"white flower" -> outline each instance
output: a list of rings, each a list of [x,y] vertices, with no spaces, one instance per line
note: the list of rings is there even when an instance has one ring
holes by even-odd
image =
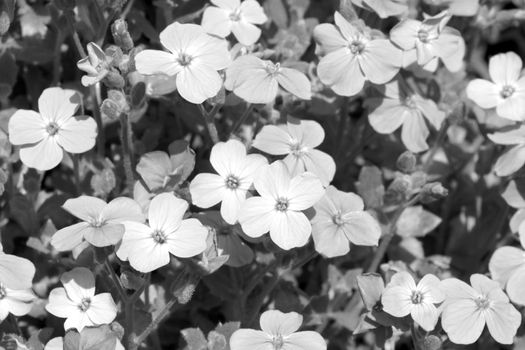
[[[263,9],[256,0],[246,0],[242,2],[239,0],[210,0],[215,6],[210,6],[206,8],[203,15],[201,24],[208,33],[224,38],[233,33],[237,40],[244,45],[252,45],[260,38],[261,30],[255,24],[264,24],[268,19]]]
[[[302,211],[311,207],[324,195],[324,190],[320,181],[314,174],[306,172],[292,177],[283,161],[277,161],[263,168],[255,179],[254,186],[260,196],[248,198],[241,210],[239,221],[244,232],[251,237],[259,237],[269,231],[272,241],[281,248],[287,250],[305,245],[310,237],[312,228],[306,216]]]
[[[480,79],[475,79],[469,82],[466,90],[467,96],[482,108],[487,109],[496,108],[496,112],[500,117],[512,120],[519,121],[525,120],[525,76],[522,75],[522,61],[520,57],[512,51],[494,56],[489,59],[489,73],[492,81]]]
[[[37,298],[34,294],[30,289],[14,290],[7,287],[4,284],[0,283],[0,322],[2,322],[10,313],[16,316],[21,316],[26,315],[30,311],[32,307],[32,302]]]
[[[35,274],[35,266],[31,261],[14,255],[6,254],[0,249],[0,283],[8,288],[15,290],[31,289],[33,278]]]
[[[375,84],[383,84],[391,80],[398,72],[402,63],[402,51],[396,47],[387,39],[373,37],[370,33],[366,33],[347,21],[339,12],[335,12],[334,17],[336,26],[326,23],[320,24],[314,28],[314,37],[318,45],[317,49],[318,53],[323,55],[317,67],[318,76],[323,83],[331,87],[333,91],[339,95],[348,96],[355,95],[361,91],[367,79]]]
[[[230,224],[235,224],[237,220],[240,209],[246,198],[247,192],[252,185],[254,177],[262,165],[268,164],[266,160],[263,156],[256,154],[247,155],[245,146],[240,141],[234,140],[230,140],[225,143],[223,142],[215,144],[211,150],[210,159],[211,164],[218,174],[204,173],[198,174],[192,181],[190,185],[190,190],[193,204],[203,208],[209,208],[221,202],[221,215],[226,222]]]
[[[133,268],[144,273],[150,272],[170,263],[170,253],[177,257],[185,258],[192,257],[203,252],[206,248],[206,239],[209,231],[196,219],[192,218],[183,220],[184,215],[188,208],[188,203],[170,193],[163,193],[154,197],[150,204],[148,214],[148,225],[131,221],[124,222],[125,232],[116,255],[122,260],[128,260]]]
[[[58,165],[62,160],[64,150],[70,153],[83,153],[94,147],[97,134],[97,126],[95,120],[86,116],[74,116],[79,104],[79,95],[74,91],[56,87],[44,89],[38,101],[40,113],[30,110],[17,110],[9,120],[9,140],[14,145],[20,145],[20,157],[23,163],[39,170],[49,170]]]
[[[447,333],[451,341],[457,344],[472,344],[480,337],[486,324],[491,335],[496,341],[502,344],[512,344],[517,330],[521,323],[521,315],[510,302],[498,283],[481,274],[473,274],[470,278],[471,286],[455,278],[446,279],[442,281],[442,289],[447,294],[441,317],[442,327]]]
[[[52,237],[51,244],[59,251],[64,251],[71,250],[79,245],[84,240],[97,247],[103,247],[117,244],[121,240],[124,230],[123,221],[144,221],[141,207],[132,199],[124,197],[115,198],[111,202],[107,203],[101,199],[89,196],[79,196],[81,197],[67,200],[62,207],[71,214],[82,220],[82,222],[66,227],[57,231]]]
[[[268,60],[263,60],[253,55],[245,55],[237,58],[228,68],[226,72],[225,88],[232,91],[238,96],[250,103],[266,103],[273,102],[277,94],[279,85],[280,87],[303,100],[311,100],[311,84],[305,74],[295,69],[285,67]]]
[[[107,57],[103,50],[96,44],[90,41],[87,46],[87,50],[88,56],[82,59],[77,62],[77,67],[81,70],[88,74],[81,77],[81,82],[83,86],[88,86],[96,84],[107,76],[110,70],[111,59]]]
[[[431,274],[426,275],[416,284],[411,274],[407,272],[403,271],[397,273],[392,277],[390,282],[386,287],[381,298],[384,311],[396,317],[402,317],[410,315],[414,321],[427,331],[432,331],[435,327],[439,317],[439,312],[436,306],[444,301],[445,295],[440,287],[441,281],[435,276]]]
[[[301,325],[303,320],[303,316],[295,312],[283,313],[277,310],[270,310],[263,313],[260,318],[260,323],[261,331],[250,329],[240,329],[234,332],[230,339],[230,346],[231,350],[246,350],[250,349],[257,350],[326,350],[327,346],[325,341],[319,333],[312,331],[305,331],[297,332]]]
[[[509,176],[522,168],[525,163],[525,125],[520,125],[516,128],[511,128],[513,129],[498,132],[487,135],[490,140],[497,144],[503,145],[513,146],[499,157],[494,166],[495,173],[499,176]]]
[[[451,17],[446,11],[431,17],[427,16],[422,22],[414,19],[405,19],[396,25],[390,32],[390,39],[398,46],[405,50],[404,65],[408,65],[415,61],[426,70],[435,71],[438,66],[438,60],[441,59],[449,71],[455,72],[461,69],[465,52],[465,43],[460,34],[456,29],[446,26]]]
[[[175,76],[177,89],[180,95],[189,102],[199,104],[216,95],[222,86],[222,79],[217,71],[224,69],[229,65],[231,60],[226,41],[207,34],[201,26],[194,24],[183,24],[175,22],[164,29],[160,34],[160,40],[162,44],[169,52],[157,50],[145,50],[138,53],[135,58],[136,67],[138,72],[145,75],[150,75],[162,73],[171,76]]]
[[[393,81],[386,84],[384,96],[380,98],[370,98],[365,101],[365,105],[371,110],[368,116],[370,124],[376,132],[383,134],[390,134],[400,127],[402,127],[401,136],[403,143],[410,151],[415,153],[424,151],[428,149],[427,138],[430,134],[425,118],[434,128],[439,129],[445,118],[445,113],[439,110],[435,102],[429,99],[424,98],[417,94],[405,90],[399,87],[398,81]]]
[[[310,120],[302,120],[292,117],[288,117],[286,125],[281,125],[277,126],[271,125],[264,126],[257,135],[253,143],[253,147],[272,155],[287,155],[283,160],[292,175],[296,175],[306,171],[311,172],[319,177],[325,187],[332,181],[336,168],[335,162],[331,156],[323,152],[316,149],[323,141],[325,136],[324,130],[318,122]]]
[[[61,280],[64,288],[56,288],[52,290],[49,296],[49,303],[45,306],[46,310],[57,317],[66,318],[64,325],[65,330],[75,328],[80,332],[84,327],[97,326],[103,324],[109,324],[115,319],[117,312],[117,307],[110,293],[102,293],[95,295],[95,279],[92,273],[89,269],[82,267],[78,267],[61,275]]]
[[[347,254],[350,250],[350,242],[357,245],[372,246],[376,246],[381,235],[381,229],[377,220],[368,213],[364,211],[364,204],[362,199],[357,194],[344,192],[337,190],[334,186],[329,186],[321,200],[314,205],[315,212],[315,216],[312,220],[312,234],[315,245],[315,249],[320,253],[330,258]]]

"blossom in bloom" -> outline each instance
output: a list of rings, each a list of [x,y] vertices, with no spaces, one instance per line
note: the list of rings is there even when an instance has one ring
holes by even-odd
[[[408,150],[415,153],[425,151],[429,147],[426,140],[430,133],[425,119],[435,128],[439,129],[445,118],[445,112],[439,110],[435,102],[400,87],[398,81],[393,81],[385,85],[385,89],[384,96],[369,98],[365,103],[370,110],[369,117],[370,124],[375,131],[382,134],[389,134],[402,126],[401,139]]]
[[[0,244],[0,284],[10,289],[17,290],[29,289],[32,285],[32,281],[35,274],[35,267],[32,262],[24,258],[9,254],[3,252]]]
[[[122,260],[128,260],[133,268],[144,273],[150,272],[170,263],[170,253],[177,257],[186,258],[202,253],[206,248],[206,239],[209,231],[196,219],[192,218],[183,220],[184,215],[188,208],[188,203],[170,193],[163,193],[154,197],[150,204],[148,212],[148,225],[133,221],[124,221],[125,232],[116,255]]]
[[[84,327],[88,327],[111,323],[115,319],[117,312],[117,307],[110,293],[102,293],[95,295],[95,279],[93,274],[89,269],[82,267],[77,267],[70,271],[63,274],[60,279],[64,287],[54,288],[49,295],[49,302],[45,307],[48,312],[60,318],[66,318],[64,325],[65,330],[75,328],[80,332]]]
[[[496,341],[502,344],[512,344],[516,332],[521,323],[521,315],[510,302],[498,283],[481,274],[473,274],[470,278],[471,286],[466,283],[455,278],[446,279],[442,281],[442,289],[447,294],[441,317],[442,326],[451,341],[457,344],[472,344],[479,338],[486,324],[491,335]]]
[[[330,258],[347,254],[350,250],[350,242],[357,245],[372,246],[376,246],[381,235],[381,229],[379,224],[375,218],[364,210],[364,204],[362,199],[357,194],[340,191],[333,186],[329,186],[326,190],[325,195],[314,205],[315,215],[312,221],[312,235],[315,245],[315,249],[320,253]]]
[[[408,0],[352,0],[352,3],[360,7],[374,12],[381,18],[386,18],[392,16],[396,16],[401,15],[408,12]]]
[[[254,186],[260,196],[252,197],[247,199],[240,212],[239,221],[244,232],[251,237],[259,237],[269,231],[272,241],[281,248],[287,250],[305,245],[310,237],[312,229],[307,217],[302,211],[311,207],[325,194],[321,181],[314,174],[307,172],[292,177],[285,164],[281,161],[277,161],[260,170],[259,174],[254,181]]]
[[[37,298],[34,294],[30,289],[14,290],[7,287],[4,284],[0,283],[0,322],[6,319],[10,313],[16,316],[21,316],[26,315],[30,311],[32,307],[32,302]]]
[[[136,70],[143,75],[164,74],[175,78],[178,92],[183,98],[192,103],[199,104],[216,95],[222,86],[222,79],[217,71],[224,69],[229,65],[231,60],[226,41],[207,34],[201,26],[194,24],[183,24],[176,22],[166,27],[160,34],[160,42],[169,52],[157,50],[145,50],[138,53],[135,57]]]
[[[416,284],[411,274],[405,271],[401,271],[392,276],[382,295],[383,310],[395,317],[404,317],[411,314],[412,319],[426,331],[430,331],[434,329],[439,317],[439,312],[436,306],[444,301],[445,295],[439,286],[441,282],[435,275],[427,274]]]
[[[435,71],[438,66],[439,59],[441,59],[448,70],[454,72],[460,70],[462,66],[463,57],[465,53],[465,44],[460,33],[456,29],[446,26],[451,17],[445,10],[443,12],[432,17],[428,16],[422,21],[411,19],[404,19],[393,28],[390,32],[390,39],[405,51],[405,66],[416,61],[417,64],[430,71]]]
[[[210,162],[218,174],[206,173],[200,173],[193,179],[190,185],[190,190],[193,204],[202,208],[209,208],[221,202],[221,206],[220,211],[223,218],[228,224],[236,224],[240,209],[245,201],[247,192],[252,185],[254,176],[256,175],[260,167],[267,164],[266,158],[261,155],[255,154],[247,155],[245,145],[237,140],[230,140],[226,142],[220,142],[214,145],[211,151],[210,158]]]
[[[10,142],[14,145],[20,145],[20,157],[23,163],[30,167],[40,170],[48,170],[53,168],[61,162],[63,157],[63,151],[76,154],[85,152],[94,147],[97,134],[97,126],[95,120],[86,116],[74,116],[79,104],[79,95],[74,91],[55,87],[44,89],[38,101],[40,113],[30,110],[18,110],[11,117],[8,125]]]
[[[239,0],[210,0],[216,6],[209,6],[204,11],[201,23],[202,27],[209,33],[224,38],[232,33],[239,42],[244,45],[252,45],[260,38],[261,30],[255,24],[264,24],[268,19],[263,9],[256,0],[246,0],[242,2]]]
[[[274,101],[278,91],[279,86],[294,95],[301,99],[307,100],[311,100],[311,84],[305,74],[295,69],[282,66],[280,63],[274,63],[268,60],[263,60],[253,55],[243,55],[234,60],[232,64],[226,69],[226,79],[224,84],[225,88],[233,92],[238,96],[250,103],[260,103],[265,104]]]
[[[318,25],[314,28],[314,37],[318,45],[317,52],[323,56],[318,64],[317,73],[321,81],[332,88],[336,94],[346,96],[355,95],[361,91],[366,81],[370,81],[375,84],[383,84],[391,80],[398,72],[402,63],[402,51],[393,45],[389,40],[379,37],[375,37],[347,21],[338,11],[334,14],[335,25],[325,23]]]
[[[324,130],[318,122],[310,120],[302,120],[292,117],[288,117],[286,125],[267,125],[263,127],[256,137],[253,143],[253,147],[272,155],[287,155],[283,160],[287,166],[292,175],[296,175],[306,171],[310,172],[318,176],[325,187],[332,181],[336,168],[335,162],[331,156],[319,150],[315,149],[323,142],[325,135]]]
[[[99,82],[107,76],[110,70],[111,59],[104,52],[96,43],[90,42],[87,46],[87,52],[88,56],[78,61],[77,66],[79,69],[87,73],[87,75],[82,76],[81,81],[82,85],[87,86],[93,85]]]
[[[297,349],[306,350],[325,350],[327,347],[326,342],[319,333],[312,331],[303,331],[297,332],[303,321],[303,316],[295,312],[286,313],[276,310],[270,310],[263,313],[260,318],[260,323],[261,331],[250,329],[240,329],[234,332],[230,339],[230,346],[231,350],[259,349],[260,350],[274,350],[278,349],[287,350]]]
[[[492,81],[481,79],[475,79],[470,82],[466,89],[467,96],[483,109],[489,109],[496,108],[496,112],[500,117],[516,121],[521,121],[525,120],[525,76],[522,76],[522,61],[520,57],[513,52],[508,52],[492,56],[489,61],[489,74]]]
[[[499,176],[509,176],[522,168],[525,163],[525,125],[520,125],[516,128],[514,128],[497,132],[487,135],[490,140],[497,144],[508,146],[513,146],[509,149],[499,157],[494,166],[495,173]]]
[[[64,251],[71,250],[80,244],[85,240],[94,246],[99,247],[103,247],[117,244],[121,239],[124,233],[123,221],[144,221],[141,207],[132,199],[124,197],[118,197],[107,203],[101,199],[89,196],[79,196],[81,197],[67,200],[62,207],[67,211],[76,217],[82,220],[82,222],[66,227],[57,231],[52,237],[51,244],[59,251]]]

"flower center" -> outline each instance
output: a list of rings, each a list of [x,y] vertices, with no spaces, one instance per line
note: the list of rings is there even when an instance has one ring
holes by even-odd
[[[238,188],[240,184],[240,180],[236,177],[233,175],[229,175],[226,179],[225,183],[227,188],[233,190],[234,190]]]
[[[500,92],[501,97],[504,99],[506,99],[510,97],[514,94],[515,90],[515,88],[509,85],[505,85]]]
[[[163,244],[167,241],[167,237],[164,232],[163,232],[160,230],[157,230],[153,231],[152,235],[151,235],[154,241],[158,244]]]
[[[267,62],[265,68],[268,73],[273,76],[274,75],[278,74],[280,70],[280,63]]]
[[[381,303],[381,301],[378,301],[373,307],[372,309],[377,312],[381,312],[383,311],[383,307]]]
[[[288,199],[280,197],[281,198],[278,198],[276,203],[275,208],[277,211],[285,212],[288,209],[289,203]]]
[[[58,133],[59,130],[59,126],[54,122],[50,122],[46,127],[46,132],[51,136],[53,136]]]
[[[337,214],[332,217],[333,223],[337,225],[338,226],[342,226],[345,222],[342,217],[342,215],[339,211]]]
[[[365,46],[363,42],[359,41],[352,41],[354,42],[350,43],[349,48],[352,54],[357,55],[362,53],[364,49]]]
[[[0,284],[0,300],[1,300],[6,297],[7,293],[7,292],[4,285],[2,284]]]
[[[412,96],[409,96],[405,98],[404,103],[405,106],[412,109],[416,109],[417,107],[417,106]]]
[[[413,291],[412,293],[411,300],[413,304],[421,304],[423,300],[423,294],[419,291]]]
[[[241,18],[241,13],[240,8],[235,9],[232,13],[231,12],[229,16],[230,20],[236,22],[240,20]]]
[[[177,60],[180,65],[184,67],[189,65],[193,59],[194,58],[185,53],[180,53],[178,58]]]
[[[91,299],[89,298],[83,298],[81,302],[78,306],[78,307],[82,312],[86,312],[89,308],[91,304]]]
[[[417,34],[420,41],[424,43],[428,43],[430,40],[430,35],[428,31],[423,29],[420,29]]]
[[[305,153],[306,153],[306,147],[303,147],[299,141],[293,140],[290,146],[290,150],[292,154],[298,157]]]
[[[91,225],[93,227],[98,228],[102,227],[105,223],[105,221],[99,218],[97,219],[92,220]]]
[[[278,336],[273,336],[272,343],[274,350],[280,350],[283,348],[284,342],[282,335],[276,335]]]
[[[485,296],[478,296],[475,300],[476,305],[478,309],[484,310],[489,308],[491,303],[490,304],[490,300]]]

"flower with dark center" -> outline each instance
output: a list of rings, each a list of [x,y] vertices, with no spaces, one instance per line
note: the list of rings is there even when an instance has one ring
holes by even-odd
[[[288,199],[284,198],[280,197],[282,198],[278,198],[276,203],[275,208],[277,211],[284,212],[288,209],[289,203]]]
[[[333,223],[337,225],[338,226],[342,226],[345,222],[345,221],[342,217],[342,213],[338,212],[337,214],[332,217]]]
[[[420,29],[417,34],[419,40],[424,43],[428,43],[430,40],[430,35],[428,31],[423,29]]]
[[[353,41],[349,46],[349,48],[352,54],[357,55],[361,54],[363,51],[365,47],[365,45],[363,42],[359,41]]]
[[[491,303],[489,299],[485,296],[479,296],[475,301],[476,305],[479,310],[483,310],[488,309],[491,305]]]
[[[83,298],[78,306],[78,307],[82,312],[86,312],[89,308],[91,304],[91,299],[89,298]]]
[[[280,350],[283,348],[284,342],[282,335],[275,335],[272,340],[272,344],[274,348],[274,350]]]
[[[240,182],[239,178],[233,175],[229,175],[226,179],[225,183],[227,188],[233,190],[237,189],[239,187],[240,183]]]
[[[278,74],[280,70],[280,63],[275,63],[275,64],[271,62],[267,62],[265,67],[267,72],[271,75],[273,76]]]
[[[415,304],[421,304],[423,301],[424,296],[423,295],[420,291],[413,291],[411,298],[412,303]]]
[[[193,59],[194,58],[189,55],[185,53],[180,53],[178,58],[177,61],[181,66],[185,67],[189,65],[192,61]]]
[[[53,135],[57,134],[60,129],[58,125],[54,122],[50,122],[46,127],[46,132],[51,136],[55,136]]]
[[[500,96],[504,99],[506,99],[512,96],[514,93],[516,89],[512,86],[508,85],[505,85],[500,92]]]
[[[231,13],[230,14],[229,16],[230,20],[236,22],[240,21],[241,17],[241,13],[240,8],[237,8],[236,10]]]
[[[158,244],[163,244],[167,241],[167,237],[164,232],[163,232],[159,230],[155,230],[154,232],[153,230],[152,236],[153,240]]]

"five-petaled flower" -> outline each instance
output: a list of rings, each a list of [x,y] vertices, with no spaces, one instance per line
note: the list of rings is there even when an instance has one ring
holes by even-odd
[[[224,38],[232,33],[239,42],[244,45],[252,45],[260,38],[261,30],[255,24],[264,24],[268,19],[263,9],[256,0],[246,0],[242,2],[239,0],[210,0],[215,6],[206,7],[203,15],[201,24],[208,33]]]
[[[231,58],[227,48],[227,41],[207,34],[201,26],[194,24],[183,24],[176,22],[166,27],[160,34],[160,40],[162,44],[169,52],[158,50],[145,50],[138,53],[135,58],[136,67],[138,72],[145,75],[162,74],[175,77],[178,92],[183,98],[192,103],[199,104],[216,95],[219,91],[223,82],[218,71],[226,68],[230,65]]]
[[[375,84],[383,84],[391,80],[398,72],[402,64],[402,51],[396,47],[387,39],[374,36],[370,33],[348,22],[339,12],[335,12],[334,18],[336,26],[326,23],[316,26],[314,30],[314,37],[318,45],[317,52],[323,56],[320,60],[317,69],[318,76],[323,83],[331,87],[333,91],[339,95],[348,96],[355,95],[361,91],[366,81],[370,81]]]
[[[220,142],[213,146],[210,156],[210,162],[218,174],[206,173],[200,173],[193,179],[190,185],[190,190],[193,204],[203,208],[209,208],[221,202],[221,206],[220,211],[223,218],[228,224],[235,224],[238,218],[239,212],[246,198],[246,194],[252,185],[254,178],[261,166],[266,165],[267,161],[262,155],[254,154],[247,155],[245,146],[240,141],[234,140],[230,140],[226,142]]]
[[[466,90],[467,96],[483,109],[489,109],[496,108],[496,112],[500,117],[516,121],[521,121],[525,120],[525,76],[522,75],[522,61],[520,57],[513,52],[509,52],[492,56],[489,61],[489,73],[492,81],[481,79],[474,79],[468,85]]]
[[[84,240],[97,247],[103,247],[117,244],[121,239],[124,233],[123,221],[136,221],[140,222],[144,221],[141,207],[132,199],[124,197],[118,197],[107,203],[101,199],[89,196],[79,196],[81,197],[67,200],[62,207],[71,214],[82,220],[82,222],[60,229],[52,237],[51,244],[59,251],[64,251],[71,250],[81,244]]]
[[[122,242],[117,252],[117,256],[122,260],[129,260],[132,267],[141,272],[147,273],[166,265],[169,263],[171,254],[177,257],[184,258],[192,257],[201,253],[206,249],[206,239],[208,235],[208,231],[196,218],[182,219],[188,208],[188,203],[170,193],[163,193],[154,197],[150,204],[148,212],[148,225],[139,222],[129,221],[124,221],[125,230]]]
[[[324,130],[318,122],[310,120],[302,120],[288,116],[286,125],[268,125],[263,127],[256,137],[253,143],[253,147],[272,155],[287,155],[283,160],[292,175],[296,175],[306,171],[310,172],[318,176],[325,187],[332,181],[334,176],[336,167],[334,160],[331,156],[319,150],[315,149],[323,142],[325,135]]]
[[[117,312],[117,307],[110,293],[102,293],[95,295],[95,279],[93,274],[89,269],[82,267],[77,267],[70,271],[63,274],[60,279],[64,287],[54,288],[49,295],[49,303],[45,306],[46,310],[57,317],[66,318],[64,325],[65,330],[75,328],[80,332],[83,328],[88,327],[111,323],[115,319]]]
[[[381,235],[381,229],[379,224],[375,218],[370,214],[364,211],[364,204],[362,199],[357,194],[344,192],[337,190],[334,186],[329,186],[326,190],[325,195],[314,205],[315,215],[312,221],[312,235],[315,245],[316,251],[330,258],[347,254],[350,250],[350,243],[357,245],[370,246],[376,246]]]
[[[262,350],[290,350],[294,349],[309,350],[326,350],[327,347],[326,342],[319,333],[312,331],[303,331],[297,332],[301,325],[303,320],[303,316],[295,312],[286,313],[276,310],[270,310],[263,313],[260,318],[260,326],[262,330],[244,329],[240,329],[234,332],[230,339],[230,346],[231,350],[259,349]]]
[[[307,172],[292,177],[285,164],[281,161],[277,161],[261,169],[254,181],[254,186],[260,196],[251,197],[246,200],[240,212],[239,221],[244,232],[251,237],[259,237],[269,231],[272,241],[281,248],[287,250],[306,245],[311,235],[312,227],[303,211],[313,206],[325,194],[321,181],[314,174]]]
[[[481,274],[473,274],[470,278],[471,286],[466,283],[455,278],[446,279],[442,281],[442,289],[447,294],[441,317],[442,326],[451,341],[457,344],[472,344],[480,337],[486,324],[491,336],[498,342],[502,344],[511,344],[522,319],[521,315],[509,301],[507,296],[500,287],[499,283]]]
[[[21,109],[15,112],[9,121],[8,125],[10,142],[14,145],[20,145],[20,157],[23,163],[30,167],[40,170],[48,170],[57,166],[62,160],[64,151],[75,154],[85,152],[94,147],[97,134],[97,125],[93,118],[85,116],[74,116],[79,106],[80,97],[76,91],[54,87],[45,89],[38,100],[39,112]]]
[[[275,63],[269,60],[264,60],[259,58],[254,55],[245,55],[239,57],[230,65],[226,71],[226,79],[224,84],[225,88],[232,91],[238,96],[250,103],[268,103],[274,101],[277,95],[279,86],[294,95],[301,99],[310,100],[311,96],[311,84],[305,74],[295,69],[283,66],[279,63]]]
[[[384,311],[396,317],[403,317],[411,314],[412,319],[426,331],[432,331],[435,327],[439,317],[439,312],[436,306],[444,301],[445,295],[440,286],[441,281],[435,276],[431,274],[426,275],[416,284],[411,274],[404,271],[394,274],[384,291],[381,298]]]

